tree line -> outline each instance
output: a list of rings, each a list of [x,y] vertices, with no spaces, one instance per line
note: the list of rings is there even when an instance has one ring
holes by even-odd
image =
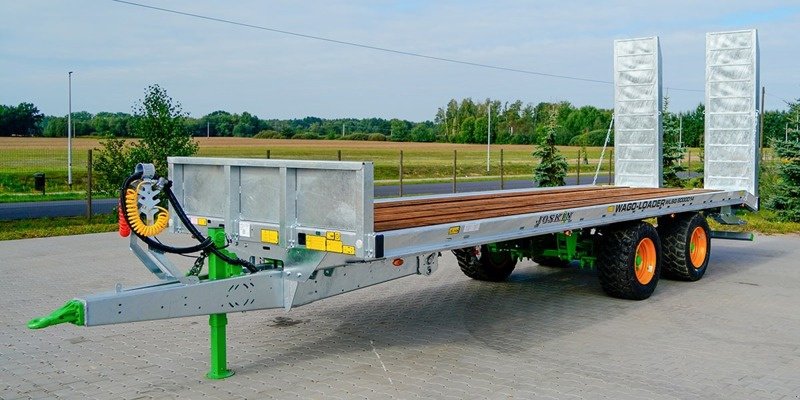
[[[436,111],[433,120],[418,122],[399,119],[371,118],[344,118],[328,119],[316,117],[307,117],[299,119],[264,119],[248,112],[238,114],[220,110],[198,118],[183,116],[184,126],[193,137],[247,137],[289,139],[333,139],[468,143],[485,143],[491,131],[491,142],[501,144],[538,144],[550,129],[555,129],[554,138],[556,145],[603,146],[613,110],[587,106],[577,107],[567,102],[527,104],[519,100],[510,102],[488,99],[479,102],[468,98],[460,100],[453,99]],[[44,116],[32,103],[22,103],[16,106],[0,105],[0,136],[29,136],[64,137],[67,133],[67,116]],[[127,138],[136,136],[134,116],[127,113],[100,112],[95,114],[81,111],[72,113],[73,135]],[[699,104],[693,110],[665,114],[665,127],[669,126],[671,131],[680,130],[680,140],[683,146],[696,147],[702,146],[704,123],[704,104]],[[786,124],[794,120],[793,112],[772,110],[764,114],[765,145],[784,137]],[[550,121],[551,110],[555,115],[555,121]]]

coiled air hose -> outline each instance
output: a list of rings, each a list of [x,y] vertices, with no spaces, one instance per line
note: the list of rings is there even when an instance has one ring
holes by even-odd
[[[213,253],[227,263],[244,267],[251,273],[258,272],[257,266],[245,260],[229,257],[214,246],[211,237],[205,237],[191,222],[178,201],[171,189],[172,181],[167,181],[162,190],[167,194],[169,203],[173,206],[175,213],[187,229],[200,243],[194,246],[182,247],[175,247],[166,245],[155,240],[132,228],[133,233],[150,247],[163,252],[178,254],[185,254],[200,251]],[[127,199],[128,191],[132,182],[142,178],[143,174],[141,171],[133,174],[126,179],[121,188],[119,199],[119,204],[126,205],[127,211]],[[133,222],[128,212],[122,213],[126,223],[133,228]],[[167,213],[162,211],[158,216],[165,215],[168,222],[168,217]],[[156,221],[152,226],[158,225],[158,217]],[[138,214],[138,205],[136,211]]]
[[[169,218],[169,213],[167,209],[159,206],[155,206],[159,211],[153,224],[149,225],[142,219],[138,204],[139,191],[144,181],[137,185],[136,190],[127,187],[125,197],[125,210],[127,218],[126,221],[130,221],[130,227],[137,234],[149,237],[155,236],[160,233],[168,226]]]

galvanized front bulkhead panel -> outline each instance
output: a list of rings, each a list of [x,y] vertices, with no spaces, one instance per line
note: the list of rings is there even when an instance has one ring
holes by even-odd
[[[265,259],[287,259],[288,250],[334,253],[342,260],[372,258],[375,254],[373,224],[373,164],[368,162],[346,162],[187,157],[170,157],[169,162],[173,190],[194,225],[202,231],[208,227],[223,226],[233,242],[231,249],[243,258],[253,257],[253,262],[258,263]],[[171,230],[180,232],[186,230],[174,216],[171,222]]]
[[[758,191],[759,135],[758,129],[759,119],[759,59],[758,38],[756,30],[707,33],[706,41],[705,151],[704,182],[706,188],[728,190],[745,190],[757,197]],[[757,208],[757,203],[748,205]]]
[[[662,128],[661,105],[662,99],[660,46],[658,37],[617,40],[614,43],[614,74],[615,92],[614,125],[615,161],[614,184],[620,186],[643,187],[660,187],[662,179]]]

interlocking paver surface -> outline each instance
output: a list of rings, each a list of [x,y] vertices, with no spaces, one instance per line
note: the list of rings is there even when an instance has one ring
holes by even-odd
[[[651,300],[636,302],[605,297],[592,271],[543,268],[529,262],[521,263],[507,283],[475,282],[462,275],[450,253],[442,257],[439,271],[429,277],[413,276],[303,306],[290,311],[268,310],[229,315],[229,365],[237,374],[223,382],[204,379],[208,358],[208,329],[206,316],[88,328],[63,325],[36,331],[25,329],[26,320],[48,313],[74,296],[112,290],[116,281],[128,286],[153,280],[114,233],[0,242],[0,292],[5,300],[0,319],[0,398],[157,398],[247,398],[367,398],[622,399],[800,399],[800,236],[759,237],[755,243],[714,241],[711,266],[703,280],[693,283],[662,280]]]

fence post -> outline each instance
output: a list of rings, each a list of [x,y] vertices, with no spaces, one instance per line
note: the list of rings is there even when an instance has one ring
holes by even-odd
[[[582,150],[578,149],[577,156],[577,179],[576,184],[579,185],[580,185],[580,181],[581,163],[581,151]]]
[[[403,150],[400,150],[399,169],[399,197],[403,197]]]
[[[504,153],[502,147],[500,150],[500,189],[504,191]]]
[[[93,215],[92,202],[93,178],[92,174],[93,166],[93,156],[92,151],[91,149],[88,150],[87,167],[87,206],[86,210],[87,214],[87,219],[90,221]]]
[[[266,158],[269,159],[271,158],[271,150],[269,149],[267,149],[267,153]]]
[[[342,154],[341,150],[337,150],[337,155],[338,161],[341,161],[342,159]]]
[[[455,193],[457,192],[457,150],[454,150],[453,157],[453,173],[452,188],[452,192]]]
[[[608,182],[609,185],[613,184],[612,179],[612,174],[614,155],[614,151],[615,150],[611,149],[609,160]]]

